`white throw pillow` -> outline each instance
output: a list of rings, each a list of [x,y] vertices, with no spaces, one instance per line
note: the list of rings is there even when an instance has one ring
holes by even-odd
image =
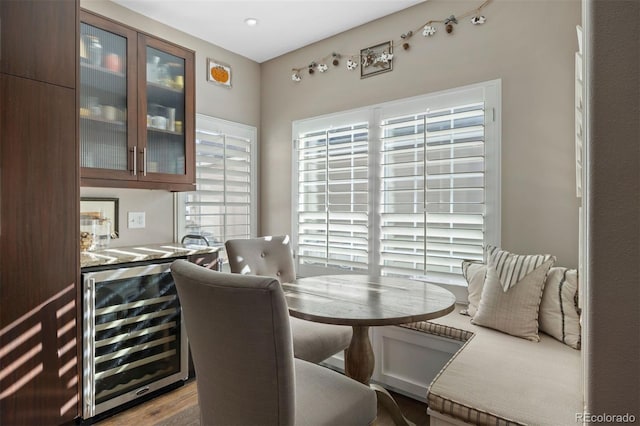
[[[464,260],[462,263],[462,271],[468,285],[468,305],[466,309],[460,313],[473,317],[476,314],[481,298],[482,291],[485,279],[487,268],[485,264],[475,261],[470,261]]]
[[[540,330],[575,349],[580,349],[581,343],[580,311],[578,307],[578,281],[577,270],[560,267],[552,267],[548,274],[540,306],[539,325]]]
[[[471,321],[474,324],[492,328],[516,336],[535,341],[539,341],[538,330],[538,314],[544,286],[547,273],[554,263],[556,258],[551,257],[538,266],[523,275],[518,272],[527,265],[537,263],[530,259],[520,259],[515,265],[505,265],[511,271],[504,275],[504,267],[503,256],[497,257],[489,256],[486,276],[478,309]],[[512,283],[510,277],[515,274],[521,278]],[[516,266],[522,265],[521,269]]]

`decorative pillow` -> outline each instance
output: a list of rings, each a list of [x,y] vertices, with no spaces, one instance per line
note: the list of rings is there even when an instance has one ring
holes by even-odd
[[[514,254],[491,245],[485,246],[485,258],[488,264],[493,263],[495,267],[502,286],[505,292],[512,287],[528,274],[549,260],[553,259],[555,263],[555,257],[547,254],[541,255],[520,255]]]
[[[468,284],[468,307],[459,313],[473,317],[476,313],[480,301],[487,268],[485,264],[475,261],[462,260],[462,272]]]
[[[575,349],[580,349],[581,343],[580,311],[578,307],[578,279],[577,270],[560,267],[552,267],[548,274],[540,306],[539,321],[539,329],[560,341]]]
[[[519,273],[527,265],[535,263],[530,258],[524,262],[515,262],[517,267],[506,266],[503,256],[490,256],[487,267],[487,272],[478,309],[471,321],[474,324],[492,328],[519,337],[534,341],[539,341],[538,330],[538,312],[542,296],[546,275],[555,262],[555,258],[551,257],[525,275]],[[512,284],[511,278],[515,275],[523,277]],[[505,289],[504,282],[511,284]]]

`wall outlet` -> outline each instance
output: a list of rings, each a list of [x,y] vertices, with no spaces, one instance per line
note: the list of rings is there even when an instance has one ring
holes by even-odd
[[[145,212],[128,212],[128,228],[132,229],[135,228],[145,228]]]

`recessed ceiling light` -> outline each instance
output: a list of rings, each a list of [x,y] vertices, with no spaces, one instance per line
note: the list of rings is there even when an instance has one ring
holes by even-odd
[[[255,18],[247,18],[243,21],[247,24],[246,25],[253,27],[251,26],[255,26],[258,24],[258,20]]]

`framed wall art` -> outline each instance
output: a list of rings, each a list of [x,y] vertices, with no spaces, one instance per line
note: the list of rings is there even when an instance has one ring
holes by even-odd
[[[363,49],[360,52],[360,64],[361,78],[365,78],[387,72],[392,71],[393,67],[393,44],[391,40],[380,44]]]
[[[118,212],[119,206],[119,202],[118,198],[81,197],[80,204],[80,220],[98,220],[105,219],[111,222],[111,238],[117,238],[119,234],[119,217]]]
[[[222,63],[211,58],[207,58],[207,80],[210,82],[227,87],[231,88],[232,74],[232,70],[230,65]]]

